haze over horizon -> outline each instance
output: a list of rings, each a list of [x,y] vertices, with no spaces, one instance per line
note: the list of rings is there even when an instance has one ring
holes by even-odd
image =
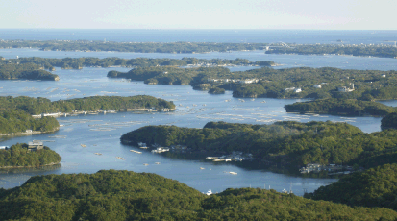
[[[339,0],[331,1],[301,0],[285,0],[281,1],[273,0],[221,0],[215,1],[203,0],[198,2],[177,0],[170,1],[160,0],[119,0],[103,2],[89,0],[85,1],[70,0],[62,3],[46,0],[17,0],[2,2],[0,9],[1,29],[258,29],[262,30],[273,29],[277,30],[288,29],[323,30],[397,30],[397,24],[392,22],[392,16],[397,5],[397,1],[393,2],[384,0],[375,1],[365,0]]]

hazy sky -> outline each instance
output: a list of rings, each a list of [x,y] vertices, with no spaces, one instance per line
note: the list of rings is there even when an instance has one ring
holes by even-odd
[[[0,28],[4,29],[13,28],[46,28],[69,29],[306,29],[329,30],[397,30],[396,14],[397,0],[263,0],[159,0],[69,0],[65,1],[47,0],[0,0]]]

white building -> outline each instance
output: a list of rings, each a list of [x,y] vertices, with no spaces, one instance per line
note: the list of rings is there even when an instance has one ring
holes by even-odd
[[[302,92],[302,89],[301,88],[297,88],[293,91],[296,93]]]

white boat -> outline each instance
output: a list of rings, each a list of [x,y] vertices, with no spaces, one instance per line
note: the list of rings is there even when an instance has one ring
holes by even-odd
[[[235,172],[229,172],[230,174],[237,175],[237,173]]]
[[[160,162],[155,162],[155,164],[160,164]]]
[[[148,165],[150,165],[146,163],[142,164],[146,166]]]
[[[206,168],[202,167],[200,167],[201,170],[202,168],[202,170]]]
[[[212,192],[211,189],[205,194],[209,196],[213,193]]]
[[[82,147],[86,147],[86,145],[85,144],[81,144]]]

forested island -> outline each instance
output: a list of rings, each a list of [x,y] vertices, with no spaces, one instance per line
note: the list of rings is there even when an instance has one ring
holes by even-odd
[[[36,67],[47,69],[52,71],[57,69],[54,67],[60,67],[63,69],[81,69],[84,67],[108,67],[112,66],[131,67],[170,66],[206,66],[204,67],[213,66],[273,66],[278,65],[272,61],[251,61],[244,59],[240,59],[238,58],[233,60],[221,59],[210,59],[184,58],[180,59],[158,58],[137,58],[133,59],[111,58],[106,58],[102,59],[89,57],[79,58],[62,58],[64,59],[48,58],[30,57],[28,58],[6,59],[0,59],[0,64],[30,64],[28,65],[36,64]]]
[[[16,109],[8,110],[4,110],[2,105],[0,105],[0,136],[7,135],[28,135],[42,133],[49,133],[54,132],[60,129],[60,124],[55,118],[46,116],[47,117],[42,117],[38,119],[32,117],[32,115],[22,110],[14,110]]]
[[[288,46],[280,47],[269,47],[271,48],[264,53],[269,54],[287,54],[310,55],[337,55],[360,56],[372,57],[389,58],[397,58],[397,48],[389,44],[390,45],[379,44],[375,45],[371,44],[361,44],[357,45],[351,44],[345,44],[342,42],[338,44],[288,44]]]
[[[363,101],[355,99],[330,98],[328,99],[318,99],[313,101],[303,102],[299,102],[285,106],[285,110],[288,112],[308,112],[342,115],[358,116],[369,115],[384,116],[393,112],[397,111],[397,109],[377,102],[367,101]]]
[[[60,155],[53,151],[48,147],[44,146],[39,149],[29,148],[29,145],[25,143],[18,143],[13,145],[9,148],[0,150],[0,169],[5,168],[10,168],[33,167],[37,167],[49,165],[59,164],[61,160]]]
[[[45,70],[43,70],[43,67],[35,63],[30,62],[28,63],[10,63],[0,62],[0,80],[15,80],[20,79],[33,80],[54,81],[58,81],[60,80],[59,76],[51,73]]]
[[[390,208],[397,211],[396,196],[397,198],[397,163],[387,164],[361,172],[351,174],[342,178],[338,181],[329,185],[320,187],[312,193],[305,194],[305,197],[309,199],[331,201],[340,204],[345,204],[349,206],[359,207],[382,208]]]
[[[237,124],[221,122],[210,122],[202,129],[181,128],[174,126],[146,126],[121,136],[120,143],[136,145],[141,141],[150,146],[159,146],[169,147],[182,145],[187,147],[187,152],[204,154],[208,156],[216,155],[231,155],[237,152],[241,152],[245,154],[252,154],[253,158],[270,166],[275,165],[281,168],[292,169],[297,172],[299,168],[310,163],[318,163],[324,165],[332,164],[357,165],[366,168],[370,168],[396,160],[397,152],[397,130],[389,130],[368,134],[362,132],[356,127],[346,123],[320,122],[314,122],[302,123],[290,121],[285,121],[267,125]]]
[[[272,189],[268,190],[253,188],[228,189],[218,194],[206,195],[181,183],[150,173],[136,173],[128,171],[103,170],[93,174],[68,174],[39,176],[33,177],[22,185],[8,190],[0,189],[0,212],[4,220],[105,220],[303,220],[397,220],[397,212],[389,209],[377,208],[354,208],[344,205],[323,201],[316,201],[296,196],[292,194],[279,193]]]
[[[381,122],[381,126],[382,130],[389,129],[397,129],[397,112],[394,112],[387,115],[383,118]]]
[[[201,84],[208,84],[229,90],[233,90],[233,97],[258,97],[281,98],[343,98],[364,100],[368,101],[377,100],[385,100],[397,98],[397,71],[357,70],[342,69],[326,67],[324,68],[313,68],[305,67],[297,68],[275,69],[267,67],[245,71],[231,72],[228,68],[220,67],[208,67],[188,68],[169,66],[158,66],[154,67],[139,67],[126,72],[110,71],[107,77],[116,78],[125,78],[139,81],[143,81],[147,84],[189,84],[194,87]]]
[[[165,109],[172,110],[176,108],[172,101],[169,102],[165,100],[145,95],[137,95],[135,96],[124,97],[118,96],[96,96],[66,100],[53,101],[53,102],[48,99],[40,97],[36,98],[24,96],[15,97],[9,96],[4,96],[0,97],[0,110],[21,110],[33,115],[44,113],[54,113],[59,112],[70,113],[74,111],[87,111],[110,110],[124,111],[135,110],[163,110]]]

